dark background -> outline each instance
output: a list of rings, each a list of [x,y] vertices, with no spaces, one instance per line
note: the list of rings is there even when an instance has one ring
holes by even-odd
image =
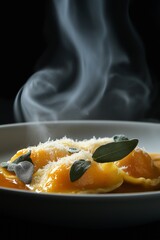
[[[9,123],[14,122],[13,109],[13,102],[17,93],[20,88],[32,74],[37,61],[43,53],[46,47],[46,40],[44,36],[44,21],[46,14],[46,8],[47,0],[30,0],[26,1],[5,1],[1,2],[1,76],[0,101],[0,124]],[[160,76],[160,63],[159,59],[160,53],[160,39],[159,35],[160,31],[160,0],[145,1],[143,0],[139,1],[135,0],[136,1],[130,1],[130,14],[134,24],[142,39],[145,47],[147,60],[152,75],[155,80],[159,82]],[[56,39],[56,30],[52,29],[54,33]]]
[[[34,71],[34,67],[37,61],[43,52],[45,48],[46,44],[44,37],[44,20],[46,4],[47,1],[43,0],[31,0],[27,1],[3,1],[1,4],[1,70],[1,77],[0,100],[0,124],[9,123],[14,122],[13,109],[13,102],[16,95],[21,86],[26,82],[29,77]]]
[[[38,1],[33,1],[10,1],[2,4],[1,11],[3,11],[3,22],[1,32],[1,41],[2,39],[1,50],[3,63],[2,64],[2,68],[4,79],[3,91],[1,93],[3,97],[13,98],[21,86],[27,79],[33,71],[34,66],[37,60],[42,53],[45,46],[45,42],[43,33],[43,29],[45,10],[45,1],[40,0]],[[8,83],[10,81],[11,90],[12,90],[9,94],[8,89]]]

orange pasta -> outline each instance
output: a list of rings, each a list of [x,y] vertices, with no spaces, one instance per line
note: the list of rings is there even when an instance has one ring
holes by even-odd
[[[19,150],[6,162],[1,163],[0,172],[0,186],[10,188],[27,190],[28,191],[54,193],[72,193],[76,194],[87,193],[108,193],[159,190],[160,188],[160,153],[149,153],[138,146],[138,140],[130,140],[127,138],[122,138],[118,139],[114,137],[84,139],[80,141],[71,139],[66,137],[41,143],[36,146],[30,146]]]

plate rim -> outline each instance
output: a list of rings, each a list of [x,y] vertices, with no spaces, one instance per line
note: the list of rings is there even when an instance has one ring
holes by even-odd
[[[98,120],[94,119],[92,120],[62,120],[38,121],[22,122],[8,123],[2,124],[1,123],[0,128],[7,127],[21,126],[30,125],[53,124],[86,124],[90,123],[95,124],[119,124],[136,125],[149,125],[156,126],[160,125],[160,122],[142,121],[138,121],[120,120]]]

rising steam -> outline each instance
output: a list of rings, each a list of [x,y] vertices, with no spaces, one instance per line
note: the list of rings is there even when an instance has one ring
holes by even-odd
[[[14,105],[14,109],[16,121],[32,121],[82,119],[103,119],[134,120],[144,118],[150,106],[152,100],[151,98],[152,84],[148,70],[143,45],[132,24],[129,13],[129,0],[118,1],[104,0],[87,0],[83,1],[75,0],[52,0],[47,13],[49,21],[46,22],[46,28],[51,33],[47,33],[50,39],[48,39],[48,48],[37,66],[35,72],[20,90],[16,97]],[[54,28],[55,20],[58,28],[58,43],[55,49],[52,45],[52,29]]]

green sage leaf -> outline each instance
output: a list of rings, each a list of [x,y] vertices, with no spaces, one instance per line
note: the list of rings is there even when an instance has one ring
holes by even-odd
[[[10,165],[15,164],[17,164],[21,162],[26,161],[31,162],[33,165],[32,159],[30,157],[31,153],[31,149],[30,151],[20,156],[13,161],[11,162],[7,161],[1,162],[0,166],[4,168],[6,168]]]
[[[15,169],[18,164],[13,163],[9,163],[7,167],[7,170],[13,172],[11,171],[15,172]]]
[[[70,178],[71,182],[73,182],[79,179],[86,171],[90,166],[91,165],[91,161],[83,160],[85,159],[81,159],[76,161],[72,164],[70,171]]]
[[[23,182],[26,183],[26,184],[31,182],[32,176],[34,171],[34,167],[31,157],[30,159],[31,151],[28,152],[15,159],[14,161],[10,162],[3,162],[2,161],[1,166],[5,168],[9,171],[12,172],[12,171],[15,172],[16,176]]]
[[[113,136],[113,140],[116,142],[127,140],[129,140],[128,137],[124,136],[126,135],[120,134],[119,135],[115,135]]]
[[[133,139],[131,140],[126,140],[114,142],[109,143],[101,146],[96,149],[92,156],[94,160],[95,161],[101,163],[111,162],[120,160],[125,157],[131,152],[134,150],[138,143],[138,139]]]
[[[31,182],[33,173],[34,171],[34,166],[31,162],[27,161],[22,161],[24,162],[21,162],[17,164],[14,165],[16,165],[14,169],[14,171],[16,175],[20,180],[26,184],[29,184]]]
[[[78,153],[79,151],[79,149],[72,147],[71,146],[68,150],[69,153]]]
[[[13,161],[13,163],[16,163],[17,164],[24,161],[27,161],[32,163],[32,159],[30,158],[31,152],[31,150],[26,153],[20,156]]]
[[[0,166],[4,168],[7,168],[9,164],[8,162],[1,162]]]

